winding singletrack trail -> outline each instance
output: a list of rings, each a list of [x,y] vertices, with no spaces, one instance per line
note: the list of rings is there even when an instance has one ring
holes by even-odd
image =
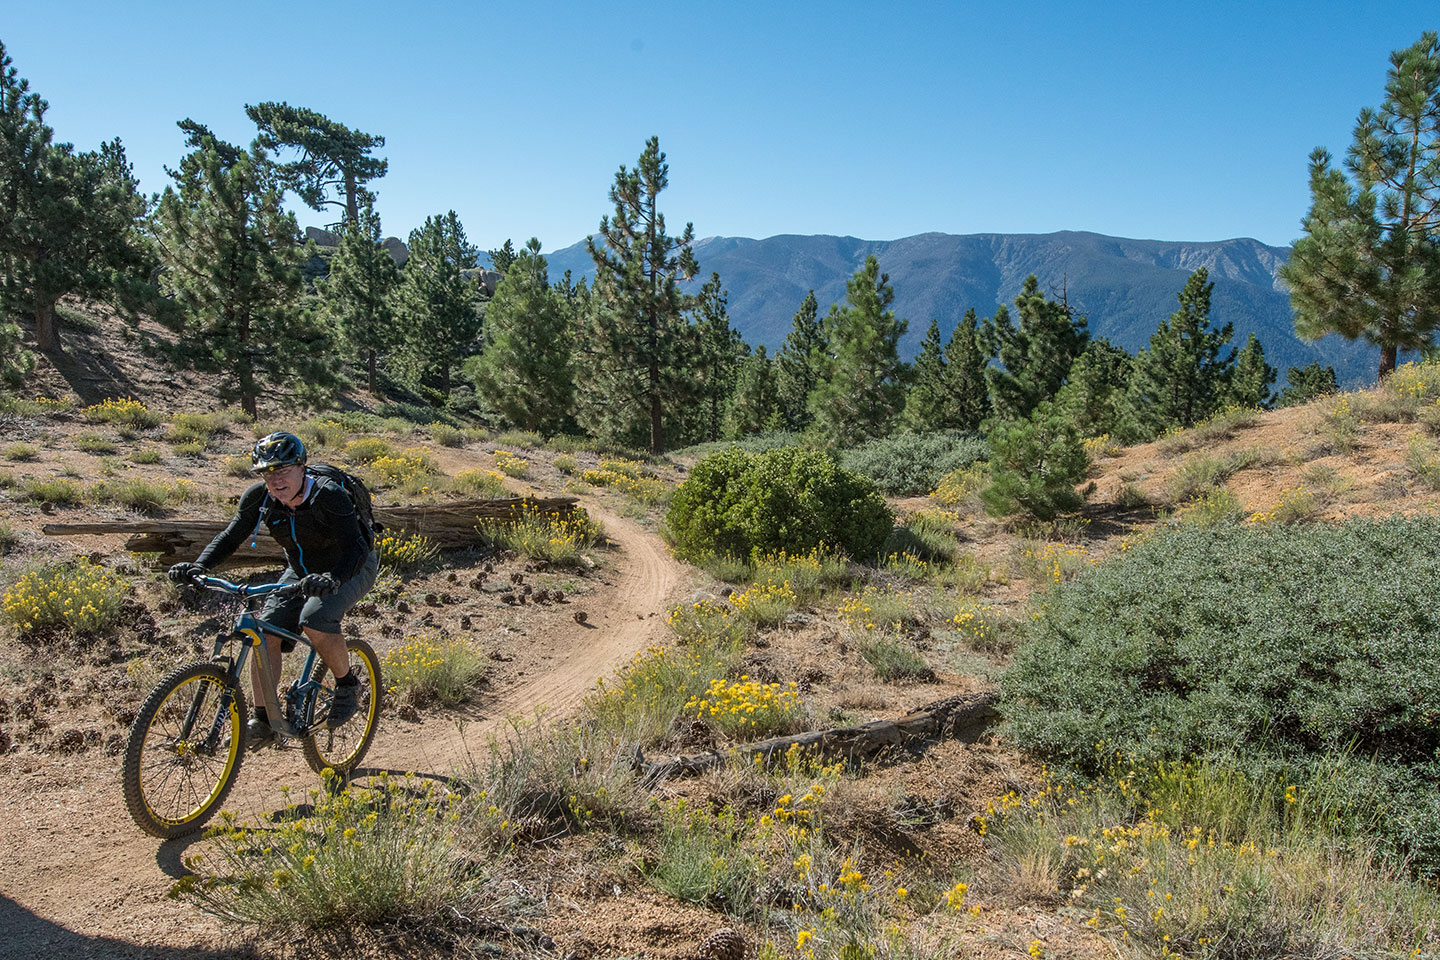
[[[171,883],[185,872],[182,860],[194,839],[161,843],[139,832],[126,812],[118,783],[120,758],[92,751],[74,757],[6,756],[0,764],[0,960],[46,957],[219,957],[233,955],[226,945],[233,933],[192,907],[167,899]],[[448,717],[432,715],[419,724],[403,724],[384,714],[365,767],[447,778],[484,756],[490,738],[502,732],[510,717],[528,718],[540,709],[548,719],[570,715],[599,677],[612,673],[649,645],[663,641],[666,609],[684,585],[684,573],[657,539],[634,522],[586,504],[618,546],[605,567],[610,581],[584,598],[589,624],[581,625],[559,611],[523,634],[527,672],[504,688],[493,690],[468,710]],[[225,806],[245,820],[263,816],[285,805],[278,787],[292,784],[298,801],[317,781],[294,745],[282,750],[267,750],[247,756]]]

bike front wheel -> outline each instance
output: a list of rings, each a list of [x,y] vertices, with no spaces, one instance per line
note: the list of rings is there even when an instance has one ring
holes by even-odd
[[[122,777],[125,802],[133,819],[145,833],[168,840],[198,831],[218,809],[231,788],[244,755],[246,736],[246,707],[242,691],[230,685],[225,669],[216,663],[198,662],[175,669],[150,693],[134,719],[125,753]]]
[[[333,679],[327,685],[328,671],[321,660],[314,679],[323,685],[315,707],[315,718],[322,721],[312,734],[302,739],[302,751],[309,766],[320,775],[328,768],[342,775],[350,773],[359,765],[374,739],[383,692],[379,660],[371,646],[362,639],[347,640],[347,652],[351,669],[359,684],[357,712],[343,724],[332,728],[323,719],[329,712],[334,692]]]

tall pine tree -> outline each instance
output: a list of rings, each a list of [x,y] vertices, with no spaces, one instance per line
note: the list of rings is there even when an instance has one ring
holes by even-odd
[[[1082,437],[1091,437],[1121,433],[1127,412],[1127,391],[1133,359],[1126,351],[1113,345],[1104,337],[1091,339],[1072,367],[1067,382],[1060,390],[1055,403],[1056,412],[1076,427]]]
[[[343,208],[346,222],[355,220],[363,203],[375,197],[365,186],[367,182],[384,176],[388,168],[388,161],[371,155],[372,151],[384,146],[386,138],[344,126],[315,111],[282,103],[267,102],[245,107],[246,113],[259,129],[259,145],[268,150],[291,149],[297,153],[296,160],[277,165],[281,181],[315,211],[320,211],[329,205]],[[331,190],[339,190],[340,199],[331,199]]]
[[[726,439],[741,439],[749,435],[782,428],[784,421],[781,415],[775,362],[768,356],[765,345],[761,343],[741,365],[736,386],[727,409],[724,432]]]
[[[1231,381],[1229,402],[1248,408],[1267,408],[1273,400],[1270,387],[1276,380],[1277,370],[1266,362],[1264,351],[1257,336],[1252,332],[1237,356]]]
[[[693,362],[697,377],[697,406],[694,410],[692,435],[688,439],[694,442],[707,442],[720,439],[723,433],[725,416],[741,365],[750,351],[739,333],[730,326],[728,311],[728,293],[722,288],[719,275],[713,272],[710,280],[703,285],[693,304],[694,327],[698,338],[698,352]]]
[[[1318,147],[1310,157],[1311,208],[1301,222],[1305,235],[1297,241],[1278,275],[1289,286],[1297,335],[1310,340],[1334,332],[1351,341],[1361,337],[1380,348],[1378,376],[1384,379],[1396,366],[1398,350],[1427,347],[1440,320],[1440,38],[1431,30],[1410,47],[1392,53],[1383,102],[1379,108],[1361,110],[1344,164],[1354,182],[1332,166],[1329,152]]]
[[[484,317],[477,281],[464,275],[478,266],[479,250],[470,244],[454,210],[427,218],[424,226],[409,233],[409,253],[397,292],[397,316],[404,331],[403,355],[410,379],[416,386],[427,385],[439,391],[437,399],[442,403],[449,399],[454,368],[476,351]]]
[[[357,218],[343,225],[339,246],[330,262],[328,277],[318,283],[322,299],[322,314],[334,327],[354,358],[358,359],[365,369],[368,388],[372,394],[377,393],[377,372],[378,358],[397,346],[401,339],[395,316],[393,300],[399,277],[394,259],[384,246],[380,218],[367,200]]]
[[[913,381],[907,392],[903,416],[904,426],[918,432],[942,429],[951,426],[953,407],[950,393],[949,372],[937,321],[932,318],[913,366]]]
[[[810,289],[792,320],[792,328],[776,357],[776,378],[782,413],[789,430],[796,431],[805,429],[811,422],[808,400],[818,381],[819,366],[828,348],[814,292]]]
[[[513,260],[486,312],[485,350],[466,367],[483,398],[510,423],[522,429],[552,435],[565,430],[573,408],[574,392],[572,326],[570,306],[562,292],[549,285],[547,261],[540,253],[540,241],[533,237]]]
[[[237,400],[248,415],[256,416],[258,397],[294,394],[314,404],[328,399],[338,385],[333,348],[320,324],[300,308],[302,248],[295,217],[281,208],[282,192],[264,150],[256,143],[248,152],[219,140],[200,124],[183,121],[192,150],[171,173],[175,183],[164,191],[157,212],[157,236],[166,269],[162,281],[179,310],[176,322],[181,334],[175,353],[177,361],[218,377],[222,399]]]
[[[978,430],[991,411],[985,372],[991,360],[975,310],[970,308],[952,332],[945,351],[947,381],[953,412],[950,425],[960,429]]]
[[[56,306],[61,298],[71,294],[120,302],[132,299],[154,266],[139,231],[149,211],[118,138],[91,152],[76,152],[69,143],[54,143],[52,129],[45,121],[47,102],[28,88],[0,43],[0,324],[20,315],[33,320],[37,345],[45,352],[58,352],[62,347]]]
[[[1228,323],[1217,330],[1210,327],[1212,283],[1208,281],[1208,271],[1202,267],[1193,273],[1177,296],[1180,306],[1152,335],[1148,347],[1135,356],[1127,398],[1128,412],[1125,434],[1131,439],[1150,439],[1172,427],[1187,428],[1207,418],[1223,405],[1228,394],[1235,355],[1233,348],[1226,352],[1234,328]]]
[[[886,434],[903,409],[906,367],[898,355],[898,341],[907,328],[907,321],[896,318],[891,307],[895,296],[887,274],[880,274],[877,258],[872,255],[847,282],[847,305],[834,307],[826,318],[825,335],[829,348],[816,387],[810,395],[810,412],[821,432],[834,443],[845,446]]]
[[[615,211],[600,222],[601,243],[587,237],[587,249],[596,266],[594,290],[595,299],[586,336],[586,376],[589,399],[580,410],[590,432],[609,437],[632,435],[638,420],[648,428],[648,449],[657,455],[666,449],[665,412],[685,406],[695,393],[695,375],[688,366],[695,353],[696,338],[686,316],[690,298],[681,291],[679,283],[690,279],[699,271],[691,247],[694,237],[693,224],[687,223],[679,237],[670,237],[658,205],[659,194],[668,186],[668,168],[657,137],[649,138],[634,170],[621,165],[609,193]]]
[[[987,324],[986,337],[995,347],[1001,365],[988,367],[985,373],[994,414],[1004,419],[1023,419],[1041,402],[1054,399],[1067,378],[1072,364],[1083,350],[1088,339],[1086,318],[1076,316],[1065,301],[1053,301],[1040,292],[1037,277],[1032,274],[1026,278],[1014,303],[1020,321],[1013,325],[1007,312],[998,311],[994,320]]]

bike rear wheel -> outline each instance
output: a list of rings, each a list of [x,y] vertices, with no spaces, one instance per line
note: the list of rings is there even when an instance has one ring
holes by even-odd
[[[225,669],[216,663],[198,662],[179,667],[160,682],[141,707],[132,726],[125,753],[122,778],[126,806],[138,826],[147,833],[165,840],[197,832],[216,812],[230,790],[244,754],[246,737],[246,706],[242,691],[231,687]]]
[[[302,751],[309,766],[318,774],[328,768],[343,776],[358,767],[374,738],[383,692],[379,660],[371,646],[363,640],[353,638],[346,641],[350,667],[360,686],[357,712],[339,727],[332,728],[323,723],[313,733],[302,740]],[[323,687],[315,705],[314,717],[321,719],[328,715],[334,692],[333,679],[327,686],[328,671],[321,660],[314,677]]]

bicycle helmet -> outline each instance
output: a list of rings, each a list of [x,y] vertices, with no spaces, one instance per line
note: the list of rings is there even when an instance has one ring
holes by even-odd
[[[293,434],[285,432],[274,432],[262,438],[255,443],[252,450],[252,473],[265,473],[293,465],[304,465],[308,458],[303,442]]]

